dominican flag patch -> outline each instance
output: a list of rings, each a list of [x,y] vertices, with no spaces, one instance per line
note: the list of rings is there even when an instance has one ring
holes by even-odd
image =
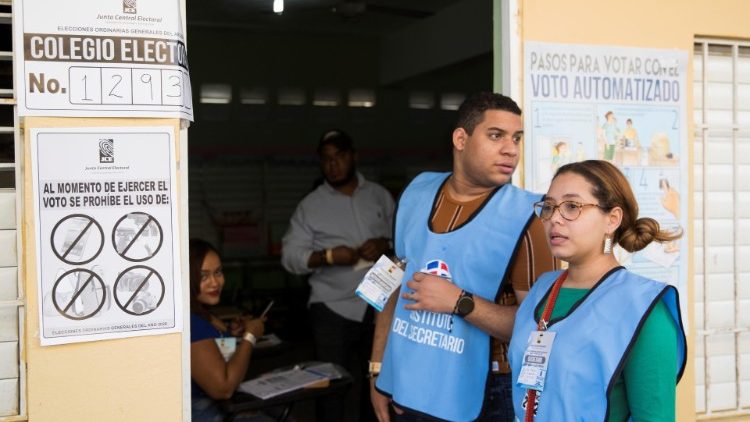
[[[435,259],[427,262],[425,266],[421,271],[421,272],[438,276],[449,279],[451,278],[451,274],[448,266],[445,262],[439,259]]]

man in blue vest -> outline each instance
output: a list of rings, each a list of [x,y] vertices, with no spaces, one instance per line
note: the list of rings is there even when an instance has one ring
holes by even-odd
[[[369,373],[377,380],[373,382],[372,401],[379,421],[411,421],[432,420],[471,421],[479,419],[512,420],[510,405],[510,374],[504,374],[500,388],[496,388],[491,374],[496,362],[490,360],[490,336],[506,340],[510,337],[517,306],[497,303],[510,284],[518,251],[526,246],[528,255],[534,257],[533,249],[540,250],[553,263],[545,242],[537,242],[533,248],[527,238],[535,227],[538,233],[542,225],[533,215],[533,203],[541,197],[517,188],[509,183],[519,160],[523,130],[521,110],[513,100],[500,94],[478,93],[467,98],[458,110],[458,123],[453,133],[453,171],[449,173],[422,173],[414,179],[401,196],[395,221],[395,253],[408,261],[400,292],[393,295],[384,311],[378,316]],[[522,300],[526,292],[516,290],[513,302]],[[489,407],[505,407],[500,413]]]

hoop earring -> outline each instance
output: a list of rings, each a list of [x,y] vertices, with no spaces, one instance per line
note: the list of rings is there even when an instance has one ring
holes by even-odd
[[[603,249],[603,253],[606,254],[611,254],[612,252],[612,238],[610,234],[605,234]]]

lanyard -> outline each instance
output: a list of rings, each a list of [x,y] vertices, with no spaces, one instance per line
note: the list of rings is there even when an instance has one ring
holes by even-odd
[[[538,331],[546,331],[561,287],[569,272],[565,271],[556,280],[549,295],[545,306],[538,324]],[[533,389],[527,389],[527,398],[524,422],[533,422],[537,398],[537,391]]]

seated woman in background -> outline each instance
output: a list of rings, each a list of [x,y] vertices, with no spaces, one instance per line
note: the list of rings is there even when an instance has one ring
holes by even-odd
[[[224,278],[221,261],[218,252],[208,243],[199,239],[190,239],[190,287],[191,309],[191,365],[192,387],[192,420],[196,422],[211,421],[223,421],[223,416],[214,400],[229,399],[245,377],[255,342],[264,332],[264,321],[259,319],[241,318],[229,327],[209,312],[208,306],[218,305],[224,283]],[[260,413],[252,415],[246,415],[234,420],[259,422],[272,421],[268,416]]]
[[[509,355],[514,382],[513,403],[517,417],[526,421],[626,421],[675,421],[676,384],[683,372],[686,356],[686,342],[680,316],[677,290],[673,287],[635,274],[619,265],[612,253],[612,247],[617,244],[630,252],[641,250],[653,241],[672,241],[681,235],[662,230],[657,222],[650,218],[639,218],[638,205],[627,180],[615,166],[605,161],[589,160],[559,167],[543,200],[534,206],[543,223],[552,254],[570,265],[567,270],[547,273],[540,276],[517,311]]]

